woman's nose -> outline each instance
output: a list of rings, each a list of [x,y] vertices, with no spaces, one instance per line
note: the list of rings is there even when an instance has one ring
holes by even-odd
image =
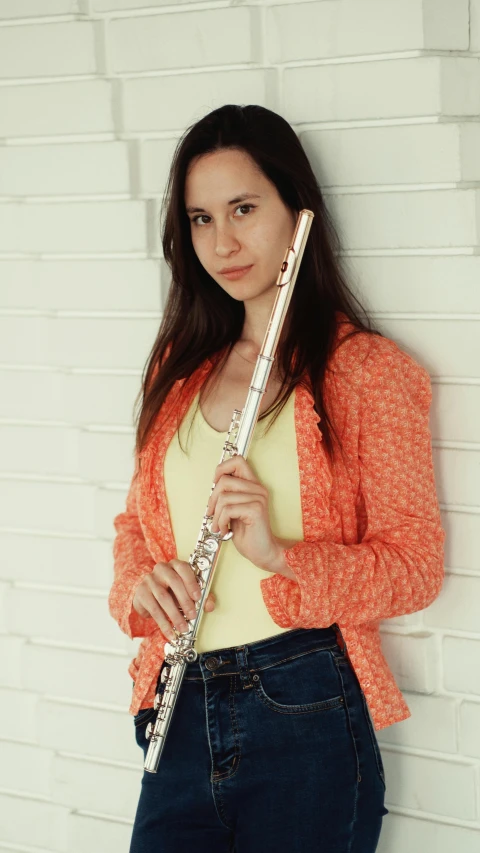
[[[216,242],[216,253],[220,256],[224,256],[231,253],[234,250],[239,248],[239,243],[232,229],[228,228],[224,228],[220,229],[217,229]]]

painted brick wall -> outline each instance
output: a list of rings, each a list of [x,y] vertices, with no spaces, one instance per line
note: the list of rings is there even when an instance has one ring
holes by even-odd
[[[352,282],[380,327],[429,370],[434,385],[431,424],[438,489],[446,531],[446,581],[439,599],[424,612],[382,623],[383,649],[412,711],[412,718],[379,733],[387,780],[387,815],[380,845],[380,853],[477,852],[480,841],[480,284],[480,0],[329,0],[253,2],[137,0],[0,0],[0,537],[0,853],[84,853],[88,850],[127,851],[143,768],[127,708],[132,685],[126,669],[138,646],[121,633],[107,611],[114,515],[123,508],[132,465],[134,401],[168,287],[157,230],[160,201],[173,145],[185,126],[225,102],[260,103],[280,112],[294,125],[312,161],[340,231]]]

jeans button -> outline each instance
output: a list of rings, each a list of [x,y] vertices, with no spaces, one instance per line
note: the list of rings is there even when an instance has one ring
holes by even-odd
[[[206,668],[210,671],[212,671],[218,668],[219,664],[219,659],[215,657],[208,657],[205,662],[205,664]]]

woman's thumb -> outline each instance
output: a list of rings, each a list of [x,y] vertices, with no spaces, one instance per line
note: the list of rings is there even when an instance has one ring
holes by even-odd
[[[216,600],[215,595],[211,592],[210,592],[207,598],[205,605],[205,610],[206,610],[210,611],[214,609]]]

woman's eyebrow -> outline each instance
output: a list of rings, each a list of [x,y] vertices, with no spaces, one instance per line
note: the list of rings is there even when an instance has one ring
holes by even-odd
[[[252,193],[244,193],[237,196],[233,199],[228,202],[227,205],[237,204],[240,202],[244,201],[247,199],[258,198],[262,197],[258,194]],[[187,213],[206,212],[203,208],[190,206],[185,208]]]

